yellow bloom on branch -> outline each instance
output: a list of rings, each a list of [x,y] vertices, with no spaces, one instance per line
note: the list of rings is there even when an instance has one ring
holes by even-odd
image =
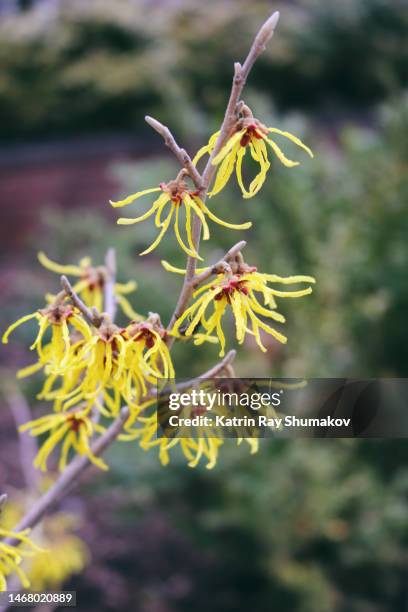
[[[39,450],[34,461],[34,466],[46,472],[47,468],[47,460],[54,449],[61,443],[61,453],[58,466],[60,471],[65,469],[71,449],[76,453],[82,456],[86,456],[94,464],[101,469],[105,470],[109,469],[102,459],[94,455],[90,447],[90,441],[93,435],[96,430],[101,431],[101,426],[93,422],[89,416],[90,410],[85,410],[77,409],[72,412],[46,415],[37,419],[30,421],[19,427],[20,432],[29,431],[31,436],[37,436],[48,432],[48,437]]]
[[[59,409],[65,411],[82,402],[87,402],[89,407],[95,404],[105,416],[116,416],[120,408],[120,395],[125,393],[126,375],[125,371],[126,359],[126,341],[124,337],[124,330],[112,323],[107,317],[100,327],[94,330],[90,338],[82,339],[76,346],[75,354],[70,362],[70,369],[64,374],[63,383],[58,389],[52,388],[57,379],[51,380],[41,393],[41,397],[48,400],[57,400]],[[111,398],[106,397],[110,406],[105,410],[99,399],[100,394],[112,389],[117,392],[114,403],[115,408],[112,414]]]
[[[19,532],[11,531],[7,529],[0,528],[0,592],[7,591],[7,582],[6,577],[15,572],[24,588],[29,588],[30,582],[26,574],[20,566],[24,558],[43,551],[29,539],[30,528]],[[16,545],[7,543],[2,539],[15,540],[19,543]]]
[[[275,298],[296,298],[310,294],[313,289],[309,286],[303,290],[287,291],[268,286],[269,283],[280,284],[314,283],[315,279],[309,276],[298,276],[282,277],[275,275],[259,273],[255,268],[242,264],[236,273],[224,273],[217,275],[216,280],[204,285],[194,292],[193,297],[197,299],[182,315],[175,323],[172,333],[179,335],[181,325],[186,319],[189,321],[187,329],[183,332],[185,336],[193,336],[196,326],[200,323],[205,330],[205,335],[210,336],[214,330],[219,339],[221,347],[220,356],[224,355],[226,343],[224,332],[222,326],[222,320],[227,308],[231,308],[235,321],[237,341],[242,344],[247,333],[253,335],[262,351],[266,351],[261,338],[261,330],[269,334],[281,343],[287,343],[287,338],[280,332],[266,323],[263,319],[267,318],[279,323],[285,323],[285,317],[276,311],[277,304]],[[257,293],[262,298],[263,304],[260,302]],[[212,312],[207,315],[209,308]]]
[[[38,258],[41,264],[47,269],[60,275],[73,276],[81,278],[78,282],[73,285],[73,289],[83,300],[88,307],[94,307],[100,311],[104,311],[104,290],[107,280],[108,271],[105,266],[93,266],[91,258],[87,257],[81,259],[78,265],[69,265],[59,264],[53,261],[43,252],[38,252]],[[115,283],[114,288],[114,293],[116,300],[121,307],[125,315],[132,319],[136,319],[141,317],[134,310],[129,301],[125,296],[137,289],[137,284],[134,280],[126,283]],[[48,296],[51,301],[55,300],[55,296]]]
[[[199,196],[198,192],[190,190],[184,180],[177,179],[166,184],[162,182],[159,187],[144,190],[129,196],[123,200],[110,203],[114,207],[122,207],[130,204],[142,196],[152,193],[160,192],[159,196],[153,203],[147,212],[137,218],[118,218],[118,224],[127,225],[143,221],[155,214],[155,226],[160,229],[158,236],[154,241],[141,255],[148,254],[158,246],[173,220],[174,231],[179,244],[186,254],[201,260],[202,259],[197,252],[193,243],[192,226],[192,213],[196,214],[202,222],[204,240],[209,239],[210,235],[207,218],[216,223],[231,229],[241,230],[250,228],[252,223],[235,224],[229,223],[220,219],[210,210]],[[180,232],[180,212],[182,207],[184,209],[185,221],[185,229],[187,245]],[[171,204],[166,216],[164,210],[168,204]]]
[[[217,462],[220,449],[225,441],[219,430],[206,428],[197,429],[197,437],[182,436],[166,437],[159,429],[158,417],[156,413],[146,416],[141,415],[125,424],[126,433],[119,437],[124,440],[138,440],[141,448],[147,452],[154,448],[158,449],[160,462],[164,467],[170,463],[170,451],[178,448],[187,460],[188,467],[195,468],[203,460],[207,469],[213,469]],[[245,438],[245,442],[249,443],[251,455],[256,453],[259,446],[258,439]],[[237,438],[237,445],[241,444],[243,438]]]
[[[156,379],[175,379],[175,372],[170,353],[165,341],[167,333],[163,327],[158,316],[152,313],[146,321],[142,322],[132,322],[126,329],[126,333],[128,340],[128,360],[131,362],[144,362],[146,371]]]
[[[29,367],[21,376],[27,375],[40,368],[43,364],[48,363],[57,369],[65,366],[70,354],[71,342],[69,324],[79,333],[81,337],[90,338],[92,334],[88,325],[73,306],[65,304],[60,300],[58,300],[46,308],[37,311],[28,315],[22,317],[9,327],[3,335],[2,340],[4,344],[8,343],[9,336],[17,327],[26,322],[33,319],[37,320],[39,327],[37,335],[33,343],[30,347],[30,351],[36,349],[40,359],[40,364]],[[49,328],[51,328],[51,341],[44,347],[43,342],[44,336]]]
[[[313,159],[313,153],[301,140],[291,133],[271,127],[267,127],[254,118],[248,109],[249,113],[238,121],[233,132],[226,143],[213,159],[212,164],[218,167],[214,184],[209,196],[213,196],[217,194],[224,188],[235,169],[237,180],[244,198],[251,198],[260,190],[266,178],[267,173],[270,167],[267,145],[271,148],[273,152],[282,164],[289,168],[297,166],[299,162],[288,159],[275,141],[270,138],[269,134],[277,134],[288,139],[304,150]],[[248,147],[252,158],[259,165],[260,170],[250,184],[248,189],[245,187],[242,174],[242,164]],[[211,154],[217,142],[220,132],[216,132],[211,137],[207,145],[201,148],[196,155],[192,163],[196,164],[206,154]]]
[[[151,313],[145,321],[133,321],[125,328],[120,328],[106,319],[99,328],[94,330],[90,338],[80,340],[75,346],[66,371],[49,375],[38,398],[55,401],[54,407],[55,411],[66,411],[84,401],[88,407],[95,406],[104,417],[117,417],[124,402],[133,411],[138,410],[138,403],[148,391],[148,384],[155,385],[158,379],[175,377],[174,369],[168,348],[165,342],[166,333],[157,315]]]

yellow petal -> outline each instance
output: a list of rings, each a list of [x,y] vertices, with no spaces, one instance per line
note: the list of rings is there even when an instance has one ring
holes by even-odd
[[[2,342],[7,345],[9,335],[19,326],[29,320],[33,318],[37,318],[37,320],[40,316],[37,312],[27,315],[26,315],[18,319],[16,322],[9,326],[5,333],[3,334],[2,338]]]
[[[292,284],[301,282],[316,283],[316,279],[314,277],[303,275],[298,275],[283,277],[276,275],[270,274],[266,274],[262,273],[261,276],[268,280],[268,281],[273,282],[285,284]]]
[[[218,218],[215,214],[211,212],[207,206],[202,202],[201,203],[201,204],[205,212],[210,219],[216,223],[225,227],[238,230],[244,229],[248,229],[252,226],[252,222],[248,222],[241,224],[233,224],[222,220]]]
[[[131,203],[137,199],[145,195],[156,192],[161,191],[162,191],[160,187],[156,187],[158,188],[151,188],[143,190],[134,194],[130,195],[124,199],[119,201],[110,201],[110,204],[114,207],[120,207],[125,206]]]
[[[179,220],[180,206],[175,204],[176,212],[174,226],[175,234],[178,242],[181,247],[188,256],[193,257],[202,261],[202,257],[198,254],[196,250],[191,250],[185,245],[180,233],[179,226]]]
[[[126,298],[122,295],[117,295],[117,301],[121,307],[123,312],[128,318],[132,320],[140,321],[142,320],[142,316],[137,313],[133,308],[127,298]]]
[[[143,214],[135,218],[120,218],[117,220],[117,224],[124,225],[129,225],[137,223],[145,220],[155,213],[157,209],[161,210],[170,199],[167,194],[163,194],[163,195],[156,199],[153,203],[150,209]]]
[[[212,161],[212,165],[218,165],[222,160],[233,148],[237,143],[239,143],[242,137],[246,131],[246,127],[229,138],[227,142],[222,148],[218,154],[216,155]]]
[[[187,193],[185,196],[186,203],[190,205],[200,220],[202,224],[203,230],[203,240],[208,240],[210,236],[209,228],[207,222],[203,213],[200,207],[201,199],[196,196],[190,197]]]
[[[172,265],[168,262],[165,260],[161,260],[162,265],[166,271],[171,272],[178,274],[184,275],[186,273],[186,269],[178,268]],[[207,267],[201,268],[196,268],[195,270],[195,274],[198,274],[209,269],[208,265]]]
[[[41,362],[37,362],[37,363],[25,367],[17,371],[17,379],[21,379],[27,377],[43,368],[43,364]]]
[[[247,295],[245,301],[248,305],[248,308],[251,308],[256,313],[266,317],[271,318],[276,321],[281,323],[285,323],[285,317],[279,313],[274,310],[269,310],[264,307],[258,302],[254,296],[250,299]]]
[[[210,153],[213,149],[220,133],[220,131],[216,131],[210,138],[208,144],[199,149],[199,150],[196,154],[193,160],[193,164],[196,165],[198,162],[205,154]]]
[[[52,261],[47,256],[44,252],[40,251],[37,255],[39,261],[45,268],[58,274],[63,274],[75,276],[80,276],[83,274],[83,270],[81,267],[74,265],[62,265]]]
[[[115,283],[115,293],[123,294],[125,295],[132,292],[137,289],[138,284],[134,281],[129,281],[126,283]]]
[[[237,143],[230,152],[224,159],[220,165],[216,175],[215,181],[213,186],[211,190],[208,194],[210,198],[219,193],[225,186],[230,178],[234,168],[237,157],[238,152],[243,148]]]
[[[139,254],[142,256],[147,254],[154,250],[158,245],[159,244],[168,228],[172,218],[174,210],[174,207],[172,207],[167,217],[162,226],[162,228],[159,234],[153,243],[146,250]]]
[[[270,139],[265,137],[264,139],[266,140],[273,150],[275,154],[281,162],[281,163],[287,167],[294,167],[299,165],[299,162],[296,162],[291,160],[287,158],[279,147],[274,141]]]
[[[243,195],[247,199],[256,195],[259,191],[264,183],[266,179],[266,175],[270,167],[270,164],[267,158],[267,153],[265,144],[263,140],[259,140],[255,138],[250,141],[250,148],[252,156],[260,165],[260,171],[251,182],[249,188],[249,195]]]
[[[293,142],[298,146],[307,152],[311,158],[314,158],[314,155],[310,148],[305,145],[299,138],[289,132],[280,130],[276,128],[268,128],[268,131],[272,133],[276,133],[281,135],[285,137]]]
[[[235,165],[236,170],[236,174],[238,183],[244,197],[245,198],[250,198],[251,194],[245,187],[243,182],[242,171],[242,163],[246,152],[246,148],[241,147],[237,154],[236,167]]]

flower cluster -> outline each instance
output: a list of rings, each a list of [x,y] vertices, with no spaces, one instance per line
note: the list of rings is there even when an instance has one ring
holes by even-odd
[[[152,313],[145,319],[139,316],[122,328],[114,324],[106,313],[96,317],[98,324],[89,321],[66,293],[62,290],[48,306],[22,318],[8,328],[3,337],[3,342],[7,344],[10,334],[21,324],[34,319],[38,325],[38,331],[31,348],[37,352],[37,362],[19,371],[17,375],[21,378],[42,370],[46,378],[38,398],[53,402],[53,413],[42,416],[23,425],[20,431],[27,431],[33,436],[47,435],[35,459],[35,467],[45,471],[49,457],[56,447],[60,447],[59,469],[63,470],[72,455],[86,456],[93,464],[102,469],[108,469],[103,460],[92,452],[92,440],[95,435],[105,433],[107,427],[100,421],[101,417],[107,420],[117,418],[123,405],[127,406],[132,417],[152,401],[146,398],[149,389],[161,378],[175,378],[174,368],[166,342],[167,334],[158,316]],[[91,306],[94,295],[82,294],[83,299]]]

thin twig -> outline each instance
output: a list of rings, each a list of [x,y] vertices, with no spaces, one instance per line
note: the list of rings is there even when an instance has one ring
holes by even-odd
[[[111,321],[113,322],[116,315],[117,303],[115,293],[116,269],[116,256],[115,249],[111,248],[106,252],[105,264],[107,275],[104,288],[104,310],[108,315]]]
[[[147,115],[144,120],[156,131],[162,136],[166,145],[174,154],[180,163],[187,171],[198,190],[202,190],[202,182],[201,175],[193,164],[191,159],[185,150],[179,147],[174,137],[168,127],[164,125],[157,120]]]
[[[207,268],[199,274],[195,274],[191,279],[190,284],[190,290],[191,292],[199,285],[212,275],[217,273],[221,270],[222,266],[235,257],[246,245],[246,241],[242,240],[229,249],[221,259],[213,265]],[[170,332],[175,322],[182,314],[184,310],[178,311],[176,307],[166,331]],[[166,341],[169,348],[171,348],[175,340],[175,336],[168,334]]]
[[[223,265],[229,262],[230,260],[235,258],[238,253],[247,245],[246,241],[242,240],[229,249],[225,255],[217,262],[212,266],[205,270],[199,274],[196,274],[192,280],[192,287],[195,288],[210,277],[211,275],[219,273],[223,269]]]
[[[229,138],[236,120],[236,108],[249,73],[256,60],[265,48],[266,43],[272,37],[279,18],[279,12],[275,12],[261,27],[255,38],[244,64],[234,63],[234,74],[230,96],[224,118],[216,144],[208,160],[202,175],[202,186],[199,193],[201,198],[204,202],[217,167],[211,163]],[[174,322],[184,311],[191,297],[193,286],[192,281],[195,275],[196,261],[194,257],[188,256],[185,277],[174,312],[171,318],[171,327]],[[192,232],[192,243],[195,251],[199,252],[202,225],[200,219],[194,214]]]
[[[190,388],[201,381],[217,377],[221,372],[225,370],[229,367],[236,356],[236,350],[232,349],[225,356],[222,360],[204,373],[194,378],[184,382],[179,383],[175,386],[178,391]],[[159,393],[164,394],[168,391],[174,392],[174,388],[165,388]]]
[[[6,400],[9,406],[15,422],[19,437],[19,442],[20,462],[27,488],[32,492],[38,491],[39,477],[39,473],[33,464],[38,450],[36,442],[33,437],[22,434],[19,430],[20,426],[32,419],[30,408],[24,396],[17,387],[13,387],[7,395]]]
[[[88,322],[92,325],[99,328],[103,320],[102,316],[94,310],[88,308],[85,304],[79,297],[73,289],[71,285],[66,276],[62,275],[61,278],[61,284],[67,296],[69,296],[73,303],[80,311]]]
[[[8,498],[7,494],[4,494],[0,495],[0,513],[4,505],[7,501]]]
[[[41,497],[37,500],[26,514],[15,527],[14,531],[18,532],[27,528],[32,528],[40,521],[50,508],[51,508],[67,494],[76,480],[91,463],[87,456],[77,456],[61,474],[52,487]],[[112,442],[116,439],[129,415],[129,409],[126,407],[121,410],[120,416],[116,418],[104,434],[99,437],[91,446],[92,455],[100,456]],[[16,539],[11,538],[6,542],[14,545],[18,543]]]

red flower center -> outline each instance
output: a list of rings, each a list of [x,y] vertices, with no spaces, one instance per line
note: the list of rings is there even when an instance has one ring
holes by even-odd
[[[240,141],[240,145],[245,148],[252,138],[262,139],[262,136],[258,130],[258,126],[256,124],[252,124],[247,127],[247,128]]]
[[[223,297],[226,297],[227,301],[230,302],[230,296],[236,291],[245,294],[243,295],[248,295],[248,289],[245,285],[246,281],[242,280],[235,278],[229,280],[221,289],[221,291],[213,298],[218,301]]]
[[[72,414],[67,417],[67,422],[69,423],[71,430],[75,432],[76,434],[79,430],[79,429],[84,423],[83,419],[79,418],[74,414]]]

